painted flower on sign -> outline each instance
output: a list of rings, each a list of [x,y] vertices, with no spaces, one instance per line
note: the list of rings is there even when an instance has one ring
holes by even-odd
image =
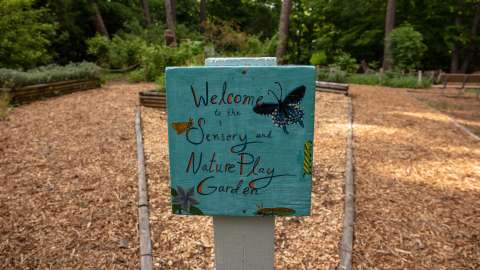
[[[198,201],[193,198],[194,194],[194,187],[190,188],[187,193],[182,187],[178,186],[177,187],[176,191],[176,195],[173,199],[173,204],[175,204],[180,205],[181,209],[186,210],[184,211],[190,212],[190,208],[194,205],[198,204]]]

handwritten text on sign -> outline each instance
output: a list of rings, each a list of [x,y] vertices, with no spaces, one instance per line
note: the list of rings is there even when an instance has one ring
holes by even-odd
[[[283,67],[216,67],[168,68],[166,77],[172,204],[173,213],[179,214],[246,216],[264,215],[297,216],[309,215],[311,186],[315,72],[313,67],[303,66],[285,66]]]

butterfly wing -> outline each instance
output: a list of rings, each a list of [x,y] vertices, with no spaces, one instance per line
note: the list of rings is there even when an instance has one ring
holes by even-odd
[[[305,94],[306,88],[304,85],[301,85],[290,92],[285,98],[282,102],[282,105],[289,105],[296,104],[300,103],[303,98]]]
[[[279,105],[280,104],[270,103],[258,103],[253,109],[255,113],[265,115],[270,115],[276,110],[274,109],[278,109]]]

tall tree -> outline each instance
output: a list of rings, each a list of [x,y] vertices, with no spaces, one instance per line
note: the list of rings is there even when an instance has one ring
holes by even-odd
[[[165,0],[165,9],[166,17],[167,29],[165,32],[165,38],[167,45],[172,45],[176,44],[175,27],[175,20],[176,13],[175,4],[175,0]]]
[[[287,46],[288,39],[289,17],[291,12],[292,4],[290,0],[283,0],[280,19],[279,22],[279,34],[278,32],[279,38],[276,53],[277,61],[280,63],[284,63],[284,59],[283,59]]]
[[[94,18],[95,28],[97,32],[109,38],[109,33],[106,27],[100,10],[98,4],[96,0],[90,0],[90,3],[94,13]]]
[[[386,12],[385,23],[385,30],[384,49],[384,53],[383,62],[382,66],[384,70],[388,70],[391,69],[393,62],[392,52],[391,47],[391,42],[389,36],[394,27],[395,23],[396,1],[397,0],[388,0]]]
[[[462,73],[466,73],[477,48],[478,37],[477,36],[478,32],[478,28],[480,21],[480,3],[476,3],[474,7],[474,16],[472,25],[470,33],[470,45],[466,50],[465,58],[462,65],[461,70]]]
[[[148,0],[141,0],[142,8],[143,9],[144,21],[145,26],[148,27],[151,25],[152,21],[150,13],[149,5]]]
[[[200,0],[200,11],[199,15],[200,19],[200,32],[203,33],[205,32],[206,16],[206,0]]]

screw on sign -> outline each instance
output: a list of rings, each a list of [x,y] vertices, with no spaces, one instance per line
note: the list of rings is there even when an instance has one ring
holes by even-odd
[[[217,269],[273,269],[273,229],[275,216],[306,216],[310,214],[311,196],[311,174],[315,86],[315,69],[310,66],[273,66],[274,58],[264,58],[246,59],[237,58],[233,59],[207,59],[208,67],[167,67],[166,77],[172,210],[174,214],[189,215],[208,215],[214,217],[215,242],[215,263]]]

